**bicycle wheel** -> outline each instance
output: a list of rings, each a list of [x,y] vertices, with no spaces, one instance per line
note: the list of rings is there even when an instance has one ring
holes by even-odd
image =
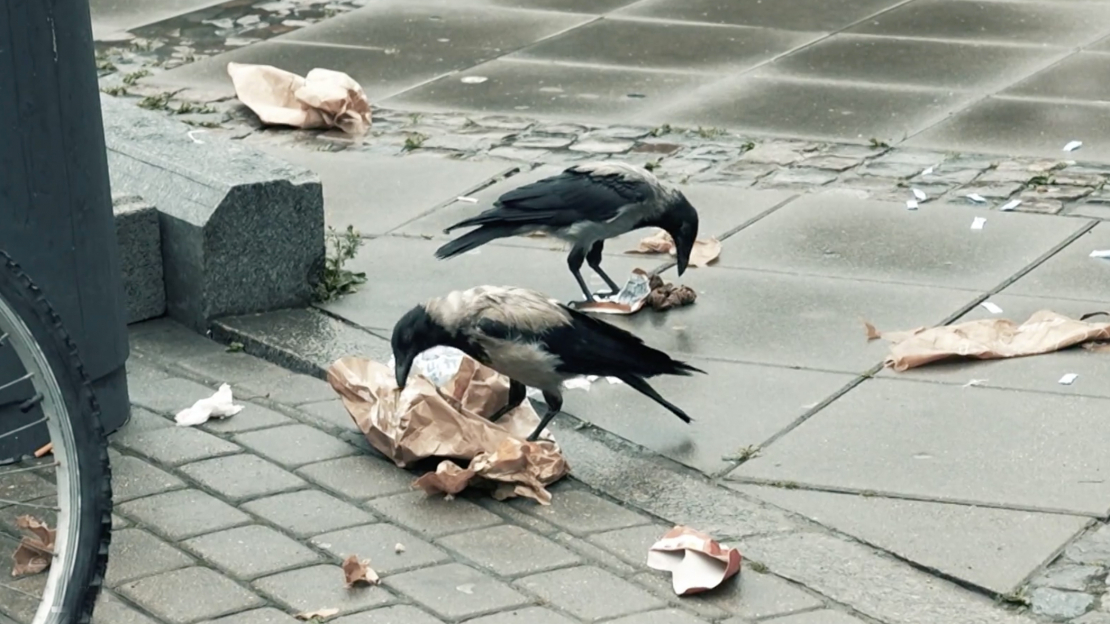
[[[0,405],[0,438],[23,435],[47,429],[54,452],[41,458],[29,456],[0,468],[0,498],[0,518],[6,518],[8,526],[0,526],[0,546],[4,552],[27,551],[17,527],[9,526],[13,517],[33,518],[56,529],[53,545],[38,566],[49,564],[45,571],[17,577],[0,580],[0,591],[16,599],[0,600],[0,623],[8,618],[20,624],[88,624],[102,584],[107,563],[111,526],[111,490],[106,439],[101,428],[97,403],[73,342],[39,289],[7,254],[0,250],[0,355],[7,363],[17,359],[23,371],[13,379],[0,379],[0,395],[17,397],[6,410]],[[45,497],[34,488],[43,484],[57,487],[55,497]],[[38,546],[31,546],[32,551],[43,552]]]

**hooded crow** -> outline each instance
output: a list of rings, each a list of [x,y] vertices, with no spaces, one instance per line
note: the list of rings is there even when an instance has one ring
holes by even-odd
[[[704,372],[648,346],[631,333],[554,301],[537,291],[511,287],[480,286],[464,291],[454,291],[444,297],[432,299],[411,309],[394,326],[391,341],[396,367],[396,380],[399,388],[405,387],[414,360],[421,352],[436,346],[448,346],[461,350],[479,362],[510,378],[508,402],[488,419],[495,421],[525,401],[528,386],[541,390],[548,409],[537,428],[527,439],[534,441],[562,407],[561,387],[565,380],[579,376],[593,375],[617,378],[661,405],[687,423],[692,421],[686,413],[660,396],[644,379],[663,374],[690,376],[693,372]]]
[[[461,227],[480,226],[436,250],[436,258],[447,259],[499,238],[544,232],[570,242],[573,246],[566,262],[588,301],[595,300],[580,273],[584,261],[605,281],[615,295],[621,288],[600,268],[604,241],[639,228],[658,227],[668,232],[675,242],[678,274],[685,272],[698,232],[699,220],[697,211],[680,191],[664,184],[644,168],[617,162],[595,162],[570,167],[561,173],[515,189],[500,196],[493,208],[446,228],[444,234]]]

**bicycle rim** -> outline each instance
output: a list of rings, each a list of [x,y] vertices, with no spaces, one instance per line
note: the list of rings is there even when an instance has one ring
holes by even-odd
[[[11,349],[16,353],[36,392],[42,395],[40,405],[53,447],[55,479],[57,485],[56,532],[53,554],[44,591],[32,624],[62,624],[62,601],[67,592],[67,586],[74,575],[76,558],[72,545],[78,543],[80,526],[73,519],[82,517],[81,506],[79,464],[77,460],[75,438],[67,411],[67,406],[57,379],[46,357],[31,331],[7,301],[0,297],[0,349]]]

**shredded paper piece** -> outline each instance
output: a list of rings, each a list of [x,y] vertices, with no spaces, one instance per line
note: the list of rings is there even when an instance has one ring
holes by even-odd
[[[736,549],[723,546],[709,536],[688,527],[678,525],[673,528],[651,547],[648,554],[647,565],[653,569],[670,572],[672,576],[672,585],[676,595],[683,596],[701,593],[715,588],[739,572],[742,560],[741,553]]]
[[[477,203],[478,201],[476,198],[467,196],[458,196],[456,199],[461,202],[468,203]]]
[[[1071,152],[1077,150],[1083,145],[1083,141],[1071,141],[1064,146],[1063,151],[1067,152]]]
[[[195,426],[205,423],[211,418],[227,418],[237,414],[243,410],[244,406],[234,404],[231,386],[225,383],[219,387],[218,391],[211,396],[197,401],[194,405],[177,413],[174,419],[178,426]]]
[[[346,588],[352,588],[358,585],[376,585],[380,584],[380,579],[377,573],[369,567],[370,560],[361,560],[355,555],[351,555],[342,562],[342,569],[344,573]]]
[[[299,620],[307,621],[315,619],[325,619],[336,615],[341,611],[337,608],[329,608],[325,609],[321,609],[313,611],[298,613],[294,617]]]
[[[1018,199],[1014,199],[1005,204],[998,209],[1001,211],[1011,211],[1015,209],[1022,204],[1022,200]]]
[[[974,202],[979,203],[985,203],[986,199],[980,195],[976,193],[966,194],[966,197]]]
[[[967,388],[970,387],[976,387],[981,386],[989,380],[983,379],[971,379],[961,387]]]
[[[470,485],[491,485],[494,497],[500,500],[522,495],[549,505],[552,495],[544,488],[569,473],[569,466],[547,429],[535,443],[525,439],[539,425],[539,417],[528,400],[493,423],[486,419],[506,403],[508,396],[508,379],[462,353],[455,371],[441,387],[438,383],[451,367],[440,360],[424,360],[414,367],[404,391],[398,391],[393,370],[384,364],[356,357],[342,357],[328,368],[328,381],[342,399],[346,409],[372,446],[400,467],[431,457],[442,458],[435,472],[423,475],[412,484],[428,493],[442,493],[453,496]],[[424,372],[430,363],[435,369],[429,378]],[[450,459],[469,463],[465,469]]]
[[[11,573],[11,577],[20,577],[41,573],[51,565],[56,536],[56,530],[51,528],[44,522],[28,515],[21,515],[16,518],[16,527],[29,534],[24,536],[12,554],[13,566]]]
[[[364,136],[371,126],[371,107],[361,86],[346,73],[318,68],[312,70],[304,77],[272,66],[229,62],[226,67],[238,99],[255,113],[264,124],[288,126],[307,129],[336,127],[351,135]]]
[[[1062,385],[1071,385],[1075,382],[1078,377],[1078,374],[1072,373],[1068,373],[1061,377],[1058,383]]]
[[[1104,259],[1110,258],[1110,250],[1095,250],[1090,253],[1089,257],[1093,258],[1097,258]]]
[[[461,78],[461,82],[467,84],[478,84],[486,82],[489,78],[482,76],[469,76]]]
[[[921,172],[921,176],[926,176],[931,175],[934,171],[934,167],[929,167],[925,169]]]
[[[986,220],[984,217],[975,217],[971,225],[971,230],[983,230]]]
[[[579,311],[595,313],[628,315],[633,314],[646,307],[659,311],[689,305],[696,301],[698,293],[688,286],[664,282],[662,278],[656,275],[650,275],[644,270],[637,268],[633,272],[621,291],[612,297],[598,298],[593,302],[573,302],[570,306]]]
[[[906,202],[906,206],[908,210],[917,210],[919,206],[918,202],[914,200],[907,200]]]
[[[994,314],[1001,314],[1003,311],[1001,307],[994,303],[989,301],[986,301],[980,304],[983,307],[991,313]]]
[[[927,197],[926,193],[921,190],[917,188],[912,188],[911,190],[913,194],[918,201],[926,201]]]
[[[687,264],[691,267],[704,267],[714,262],[719,258],[722,246],[719,240],[714,237],[696,239]],[[637,247],[624,253],[651,254],[658,254],[665,253],[676,256],[676,250],[672,237],[664,230],[658,229],[653,235],[641,239]]]
[[[1083,320],[1093,315],[1086,315],[1078,320],[1047,310],[1040,310],[1020,325],[1009,320],[996,318],[976,320],[930,328],[920,327],[909,331],[881,332],[869,323],[864,322],[868,340],[882,338],[891,343],[891,351],[883,364],[899,372],[949,358],[988,359],[1000,359],[1049,353],[1085,343],[1110,340],[1110,323],[1094,323]]]

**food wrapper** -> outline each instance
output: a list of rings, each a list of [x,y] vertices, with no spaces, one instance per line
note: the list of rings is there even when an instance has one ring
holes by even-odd
[[[645,254],[665,254],[676,255],[675,243],[669,233],[662,229],[658,229],[655,233],[640,240],[638,246],[634,249],[628,250],[624,253]],[[689,267],[705,267],[719,258],[722,248],[721,242],[714,237],[710,237],[695,240],[688,263]]]
[[[674,592],[680,596],[692,595],[713,589],[739,572],[742,560],[741,553],[736,549],[723,546],[706,534],[678,524],[650,548],[646,564],[653,569],[671,572]]]
[[[883,364],[900,372],[936,361],[958,357],[977,359],[998,359],[1043,354],[1086,343],[1110,340],[1110,323],[1091,323],[1084,320],[1095,315],[1086,315],[1078,320],[1047,310],[1040,310],[1020,325],[1008,320],[995,318],[969,321],[956,324],[930,328],[920,327],[909,331],[881,332],[865,321],[867,340],[884,339],[891,343],[891,351]]]
[[[607,314],[631,315],[646,307],[659,311],[691,304],[696,300],[697,294],[692,288],[664,282],[659,276],[650,274],[638,268],[633,270],[632,274],[620,292],[610,298],[598,299],[593,302],[574,302],[571,306],[578,311]]]
[[[232,80],[238,99],[255,113],[264,124],[289,126],[304,129],[337,127],[351,135],[362,136],[369,130],[371,123],[371,107],[361,86],[346,73],[318,68],[311,70],[305,77],[271,66],[228,62],[227,71]]]
[[[52,562],[56,536],[56,529],[50,529],[46,523],[28,515],[23,515],[16,518],[16,527],[28,533],[22,539],[12,555],[13,565],[11,576],[18,577],[37,574],[47,569]]]
[[[328,371],[328,382],[340,395],[347,410],[372,446],[402,468],[428,457],[448,458],[470,462],[465,469],[448,460],[441,462],[435,472],[424,475],[413,484],[430,493],[439,492],[454,495],[478,479],[495,483],[497,497],[525,496],[547,505],[552,497],[545,487],[566,475],[570,469],[549,432],[545,430],[535,443],[524,440],[539,425],[539,418],[528,400],[492,424],[486,417],[505,404],[508,394],[508,379],[463,354],[453,376],[441,388],[414,369],[404,390],[398,393],[393,369],[383,364],[357,357],[345,357],[334,362]]]

